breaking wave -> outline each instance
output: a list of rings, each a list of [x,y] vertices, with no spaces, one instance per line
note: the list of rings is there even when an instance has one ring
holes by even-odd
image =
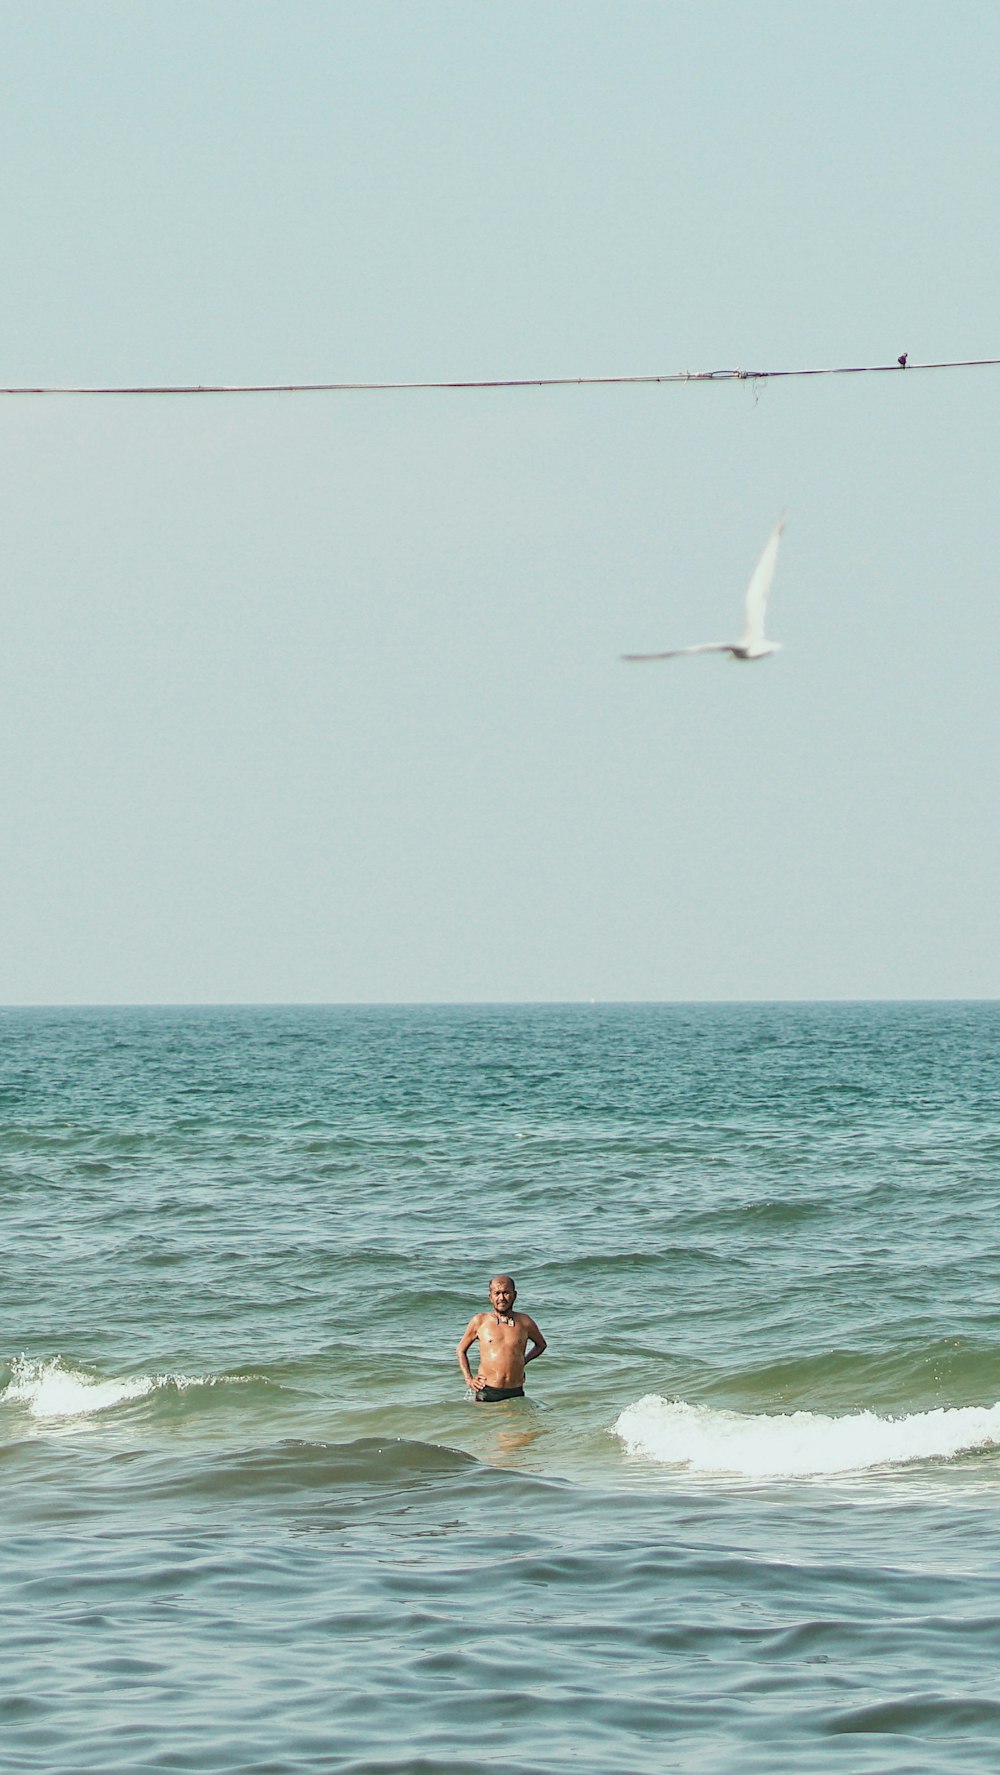
[[[11,1379],[0,1395],[0,1405],[22,1405],[33,1419],[68,1420],[85,1418],[147,1396],[163,1388],[183,1393],[191,1388],[217,1384],[219,1379],[238,1381],[246,1377],[194,1377],[181,1374],[140,1375],[124,1377],[98,1377],[64,1364],[59,1356],[46,1359],[18,1358],[10,1363]]]
[[[893,1417],[866,1411],[836,1417],[804,1411],[780,1415],[736,1413],[647,1395],[625,1408],[612,1427],[630,1453],[694,1474],[731,1475],[752,1478],[806,1477],[856,1473],[886,1466],[945,1459],[1000,1445],[1000,1403],[987,1407],[946,1408]]]

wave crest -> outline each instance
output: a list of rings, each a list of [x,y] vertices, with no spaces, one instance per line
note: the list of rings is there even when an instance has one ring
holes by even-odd
[[[691,1473],[759,1478],[805,1477],[856,1473],[884,1466],[950,1458],[964,1453],[1000,1445],[1000,1403],[987,1407],[945,1408],[890,1418],[868,1411],[836,1417],[804,1411],[780,1415],[735,1413],[663,1398],[651,1393],[625,1408],[612,1427],[630,1452]]]
[[[147,1396],[161,1388],[183,1392],[190,1388],[217,1384],[219,1377],[191,1377],[181,1374],[140,1375],[128,1377],[97,1377],[63,1363],[60,1356],[45,1359],[18,1358],[11,1362],[11,1379],[0,1395],[0,1405],[20,1404],[34,1419],[69,1420],[87,1417]],[[238,1380],[248,1377],[221,1377]]]

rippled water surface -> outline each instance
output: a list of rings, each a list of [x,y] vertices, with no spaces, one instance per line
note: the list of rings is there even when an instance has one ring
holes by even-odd
[[[6,1236],[0,1426],[6,1528],[0,1547],[5,1682],[0,1690],[0,1770],[362,1775],[428,1772],[606,1775],[756,1771],[993,1771],[1000,1728],[1000,1330],[996,1257],[1000,1162],[1000,1007],[987,1005],[0,1011],[0,1180]],[[502,1268],[550,1341],[523,1402],[477,1408],[463,1392],[453,1345]]]

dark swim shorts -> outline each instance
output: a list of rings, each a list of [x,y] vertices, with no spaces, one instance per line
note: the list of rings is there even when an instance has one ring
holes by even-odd
[[[521,1398],[525,1396],[523,1387],[511,1388],[498,1388],[487,1385],[474,1393],[475,1402],[484,1402],[488,1403],[504,1401],[515,1398]]]

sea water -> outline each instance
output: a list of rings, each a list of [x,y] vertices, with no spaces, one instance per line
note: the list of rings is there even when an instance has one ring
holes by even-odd
[[[1000,1303],[1000,1007],[989,1004],[10,1010],[0,1013],[0,1165],[4,1234],[0,1447],[2,1481],[0,1771],[325,1775],[660,1775],[660,1771],[993,1771],[1000,1751]],[[521,1402],[476,1406],[464,1391],[453,1348],[496,1271],[508,1271],[549,1342]]]

